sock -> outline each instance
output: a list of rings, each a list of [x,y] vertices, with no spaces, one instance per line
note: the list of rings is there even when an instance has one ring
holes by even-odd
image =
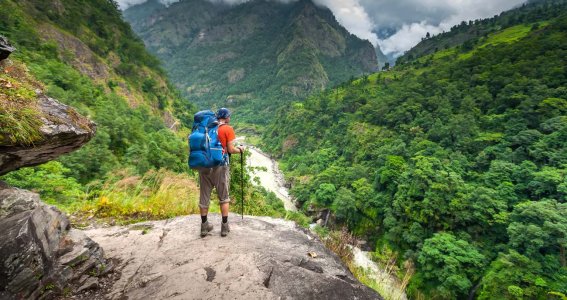
[[[208,222],[207,221],[207,215],[203,216],[201,216],[202,223]]]
[[[222,223],[227,223],[228,217],[229,216],[222,216]]]

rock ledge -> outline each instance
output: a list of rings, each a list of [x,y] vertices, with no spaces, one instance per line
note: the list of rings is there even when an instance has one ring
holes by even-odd
[[[208,216],[215,228],[205,239],[199,237],[200,218],[197,214],[163,221],[148,222],[125,227],[97,228],[84,232],[104,248],[108,256],[122,262],[116,266],[123,274],[100,298],[121,299],[299,299],[382,299],[376,292],[358,282],[334,253],[326,249],[319,240],[300,229],[292,222],[264,217],[246,217],[242,220],[234,215],[230,217],[231,233],[225,238],[220,238],[220,217],[216,215]],[[318,253],[315,258],[309,257],[308,252]]]
[[[39,107],[43,115],[42,121],[43,125],[39,129],[43,137],[42,141],[38,142],[31,146],[23,145],[0,144],[0,176],[25,166],[34,166],[54,159],[62,155],[78,149],[92,138],[96,131],[96,127],[95,123],[80,115],[71,107],[63,104],[54,99],[43,94],[39,93],[38,98]]]

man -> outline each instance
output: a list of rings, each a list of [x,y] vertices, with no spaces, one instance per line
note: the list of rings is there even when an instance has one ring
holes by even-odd
[[[200,187],[200,210],[202,222],[201,227],[201,237],[205,237],[214,227],[208,222],[207,217],[211,193],[213,186],[217,189],[222,217],[221,232],[221,236],[225,237],[230,230],[228,222],[229,206],[230,201],[229,197],[230,173],[228,159],[225,164],[217,167],[209,168],[203,168],[199,169]],[[217,113],[217,117],[219,121],[218,136],[223,148],[223,154],[228,154],[243,153],[245,147],[235,147],[234,143],[235,137],[234,129],[229,125],[231,113],[227,108],[220,108]]]

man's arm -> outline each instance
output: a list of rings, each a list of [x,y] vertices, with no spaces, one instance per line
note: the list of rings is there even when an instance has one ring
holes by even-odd
[[[239,147],[234,146],[234,140],[229,142],[228,141],[227,149],[228,147],[228,152],[232,154],[241,153],[243,152],[244,148],[243,146],[237,146]]]

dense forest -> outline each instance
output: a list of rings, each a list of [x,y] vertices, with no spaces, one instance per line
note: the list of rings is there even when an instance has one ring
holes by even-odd
[[[567,294],[567,272],[565,250],[567,243],[567,51],[567,4],[563,1],[537,1],[488,20],[466,23],[467,31],[484,30],[482,36],[463,40],[461,44],[403,57],[394,69],[350,81],[281,110],[263,137],[264,146],[280,157],[287,178],[293,185],[292,192],[305,211],[330,208],[338,226],[346,225],[354,234],[371,240],[378,258],[385,253],[395,253],[401,270],[410,261],[417,269],[407,290],[412,298],[439,299],[461,299],[473,296],[479,299],[560,299]],[[434,38],[440,42],[454,37],[458,33],[450,32]],[[452,30],[465,30],[460,25]]]

